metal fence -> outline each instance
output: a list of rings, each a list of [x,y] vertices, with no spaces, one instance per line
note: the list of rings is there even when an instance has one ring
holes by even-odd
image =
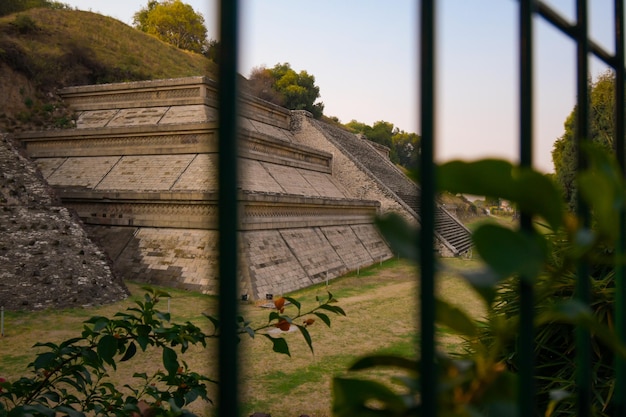
[[[237,59],[239,2],[235,0],[220,0],[219,108],[220,132],[219,172],[220,296],[220,314],[223,332],[220,341],[220,372],[219,416],[238,416],[238,359],[236,329],[237,305],[237,211]],[[576,143],[580,146],[589,136],[589,58],[594,55],[615,71],[615,98],[616,108],[614,144],[619,164],[625,173],[624,120],[624,0],[614,0],[614,14],[615,54],[608,53],[589,39],[588,32],[588,1],[576,1],[576,22],[572,24],[542,1],[520,0],[518,48],[519,66],[519,160],[521,166],[532,167],[533,129],[533,19],[538,15],[576,43],[577,113],[575,133]],[[422,416],[436,416],[437,368],[435,357],[435,310],[434,306],[435,262],[432,249],[434,241],[435,184],[434,155],[436,94],[436,0],[422,0],[419,7],[420,111],[422,145],[420,162],[421,174],[421,207],[422,231],[420,235],[421,315],[421,338]],[[519,392],[519,416],[535,415],[533,360],[533,287],[524,280],[520,280],[521,312],[519,358],[520,379]],[[586,330],[577,329],[577,380],[578,417],[591,416],[590,335]],[[622,341],[626,341],[625,293],[624,276],[626,272],[623,267],[617,272],[616,307],[616,327]],[[626,416],[625,393],[626,364],[619,358],[616,364],[615,407],[619,416]],[[589,280],[578,279],[576,297],[584,302],[589,303]],[[578,213],[585,222],[591,222],[587,208],[580,203]],[[626,234],[622,234],[617,250],[623,254],[626,247]],[[522,213],[520,227],[530,229],[530,218]],[[578,277],[586,277],[587,266],[583,264],[578,266]],[[624,230],[626,215],[621,212],[619,230]],[[579,152],[579,168],[585,168],[585,158]]]

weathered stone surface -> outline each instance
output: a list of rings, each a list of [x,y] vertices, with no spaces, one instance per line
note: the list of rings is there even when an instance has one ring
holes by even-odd
[[[143,108],[123,109],[116,113],[111,120],[107,123],[106,127],[136,126],[139,125],[153,125],[158,124],[165,114],[169,109],[169,107],[152,107],[148,108]]]
[[[62,186],[83,187],[91,189],[95,188],[102,180],[109,171],[120,161],[121,157],[117,156],[104,156],[102,157],[68,158],[59,164],[47,177],[49,184],[56,186]]]
[[[0,142],[0,165],[2,169],[0,176],[0,306],[10,310],[30,310],[50,308],[62,308],[104,304],[125,298],[128,293],[122,281],[114,276],[110,267],[110,261],[103,251],[90,241],[80,221],[64,207],[60,203],[31,162],[21,155],[7,138],[3,136]]]
[[[325,227],[321,229],[329,243],[337,253],[349,270],[355,270],[362,265],[369,265],[375,262],[365,247],[352,228],[348,226],[337,226],[333,227]]]
[[[99,190],[122,190],[153,191],[168,190],[172,188],[177,180],[192,161],[195,155],[132,155],[128,156],[123,156],[100,181],[95,188]]]
[[[336,178],[358,198],[374,199],[381,202],[382,210],[400,212],[409,220],[417,221],[420,202],[420,191],[417,185],[388,160],[388,153],[379,145],[332,125],[312,119],[306,112],[296,111],[293,114],[292,125],[294,132],[294,140],[303,143],[309,143],[334,155],[333,173]],[[457,219],[438,204],[435,211],[435,223],[436,249],[443,256],[454,256],[466,254],[471,250],[472,243],[469,230]]]
[[[67,207],[71,207],[89,227],[90,232],[114,261],[115,269],[123,278],[214,293],[218,287],[217,265],[219,258],[217,250],[217,125],[215,121],[215,91],[213,83],[200,78],[71,88],[63,92],[73,110],[80,113],[78,130],[18,135],[39,164]],[[305,142],[296,143],[289,111],[251,97],[242,97],[239,191],[241,266],[238,278],[240,291],[254,298],[264,298],[266,293],[281,293],[295,290],[389,258],[393,255],[371,223],[380,205],[377,201],[358,198],[336,176],[334,154]]]
[[[326,278],[331,279],[348,272],[348,267],[344,264],[339,256],[329,243],[319,228],[303,228],[301,229],[289,229],[280,231],[281,235],[312,281],[314,283],[323,282]]]
[[[108,110],[103,110],[85,111],[79,114],[77,119],[76,126],[78,128],[82,128],[86,129],[91,128],[101,128],[106,126],[111,120],[115,115],[119,113],[119,109],[112,109]]]

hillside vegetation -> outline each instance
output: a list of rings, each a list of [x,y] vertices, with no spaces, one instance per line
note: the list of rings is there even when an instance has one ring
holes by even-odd
[[[57,89],[69,86],[205,75],[214,78],[217,71],[214,63],[202,55],[184,51],[137,30],[115,19],[94,13],[74,10],[32,9],[0,18],[0,131],[11,132],[15,131],[70,126],[71,117],[55,94]]]

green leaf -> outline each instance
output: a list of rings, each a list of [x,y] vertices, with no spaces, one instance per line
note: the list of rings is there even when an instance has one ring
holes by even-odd
[[[122,362],[126,361],[132,358],[136,353],[137,352],[137,348],[134,342],[131,342],[128,347],[124,355],[120,360]]]
[[[163,347],[162,361],[164,366],[167,371],[169,376],[177,375],[176,374],[180,365],[177,359],[177,355],[175,351],[168,347]]]
[[[279,312],[275,311],[271,311],[268,316],[268,323],[273,321],[274,320],[279,320],[280,318],[281,317]]]
[[[156,312],[156,316],[161,320],[166,322],[170,322],[171,318],[171,314],[169,313],[160,312]]]
[[[487,269],[463,271],[458,272],[472,287],[476,292],[485,302],[487,306],[491,305],[496,295],[496,285],[501,281],[502,277],[497,274],[491,269],[487,268]]]
[[[289,301],[290,302],[295,306],[297,307],[298,311],[298,315],[300,315],[301,305],[301,303],[297,300],[295,298],[284,296],[285,300]]]
[[[514,193],[510,200],[516,203],[522,212],[543,217],[549,224],[553,230],[557,230],[561,225],[563,221],[564,206],[562,200],[562,195],[560,191],[550,179],[544,175],[535,171],[528,169],[516,169],[514,172]]]
[[[48,417],[53,417],[56,415],[56,411],[50,408],[40,404],[33,404],[29,405],[24,405],[22,409],[24,413],[20,412],[19,407],[16,407],[10,415],[10,416],[35,415],[33,416],[42,415]]]
[[[560,191],[550,179],[544,175],[531,169],[513,166],[510,162],[496,159],[484,159],[474,162],[452,161],[438,167],[437,175],[439,190],[448,191],[455,194],[460,193],[472,194],[482,196],[503,198],[517,205],[519,209],[526,213],[543,217],[555,231],[562,224],[563,205]]]
[[[460,161],[451,161],[439,166],[437,172],[438,189],[442,191],[448,191],[454,194],[463,193],[480,196],[508,198],[511,194],[511,189],[514,184],[512,175],[513,167],[511,163],[503,160],[491,159],[485,159],[474,162]]]
[[[83,322],[90,324],[94,324],[94,331],[98,331],[105,327],[108,324],[109,320],[108,318],[101,316],[94,316]]]
[[[38,355],[37,356],[33,364],[35,370],[42,369],[48,369],[52,367],[57,357],[56,353],[52,352],[45,352]]]
[[[52,402],[57,403],[61,400],[59,393],[51,391],[47,391],[47,392],[42,393],[42,397],[43,397]]]
[[[323,304],[318,307],[318,308],[332,312],[336,314],[340,314],[341,315],[346,316],[346,314],[345,312],[342,308],[338,306],[334,306],[326,304]]]
[[[171,297],[170,293],[167,292],[159,289],[155,289],[154,292],[154,296],[160,298],[171,298]]]
[[[278,353],[285,354],[289,356],[291,356],[289,350],[287,342],[282,338],[280,337],[275,338],[269,335],[265,334],[263,335],[272,342],[273,346],[273,351]]]
[[[620,184],[616,184],[613,179],[599,170],[593,170],[580,173],[578,177],[578,186],[582,197],[593,210],[599,231],[606,236],[608,236],[614,240],[618,238],[619,228],[614,226],[619,224],[619,213],[624,204],[624,198],[623,191]]]
[[[202,315],[207,318],[211,322],[214,327],[215,331],[216,330],[220,327],[220,322],[218,319],[203,312]]]
[[[102,358],[102,360],[110,365],[116,370],[116,365],[113,359],[117,352],[118,340],[114,336],[110,335],[104,335],[100,340],[97,345],[97,351],[98,355]]]
[[[472,319],[464,312],[458,308],[440,299],[435,299],[436,314],[435,314],[437,322],[446,326],[462,335],[470,337],[475,337],[478,333],[478,328],[475,321]]]
[[[244,330],[251,338],[255,338],[256,333],[254,329],[253,330],[250,326],[246,326],[245,325]]]
[[[384,385],[374,381],[337,377],[333,379],[333,394],[334,398],[333,411],[333,415],[337,417],[352,417],[357,416],[361,417],[378,416],[404,416],[407,408],[402,397],[394,392]],[[371,403],[375,403],[375,408],[372,407]]]
[[[312,340],[310,334],[306,328],[306,327],[299,325],[297,325],[298,328],[302,334],[312,354],[314,352],[312,344]]]
[[[319,318],[329,327],[331,327],[331,321],[329,317],[325,314],[320,312],[315,312],[312,314],[314,314]]]
[[[152,330],[152,327],[147,325],[139,325],[136,327],[137,335],[137,342],[143,351],[145,351],[150,341],[149,335]]]
[[[378,367],[393,367],[415,372],[418,368],[418,363],[417,361],[394,355],[370,355],[358,359],[353,365],[348,368],[352,371],[368,369]]]
[[[100,357],[97,353],[90,349],[86,348],[81,351],[81,356],[82,356],[85,363],[86,364],[97,368],[101,367],[102,363],[102,361]]]
[[[515,231],[495,224],[485,224],[474,232],[473,237],[477,250],[481,257],[502,279],[518,273],[525,279],[533,280],[542,270],[546,258],[547,248],[544,238],[538,235],[531,235],[523,231]]]
[[[59,348],[59,346],[51,342],[46,342],[44,343],[38,342],[33,345],[35,347],[47,347],[54,351],[57,351]]]
[[[75,337],[77,338],[72,338],[67,340],[63,342],[59,345],[59,348],[63,348],[68,346],[76,344],[76,343],[85,340],[81,337]]]
[[[411,225],[402,217],[396,213],[390,213],[376,217],[374,221],[376,225],[385,239],[389,244],[393,252],[399,256],[410,260],[416,263],[419,263],[419,232],[416,226]]]

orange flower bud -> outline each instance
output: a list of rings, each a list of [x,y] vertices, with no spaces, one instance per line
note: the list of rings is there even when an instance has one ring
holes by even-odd
[[[282,310],[283,308],[286,300],[282,297],[280,297],[274,300],[275,309],[283,311]]]
[[[278,320],[280,321],[274,326],[276,327],[283,331],[288,331],[290,328],[290,324],[287,320],[283,319]]]

